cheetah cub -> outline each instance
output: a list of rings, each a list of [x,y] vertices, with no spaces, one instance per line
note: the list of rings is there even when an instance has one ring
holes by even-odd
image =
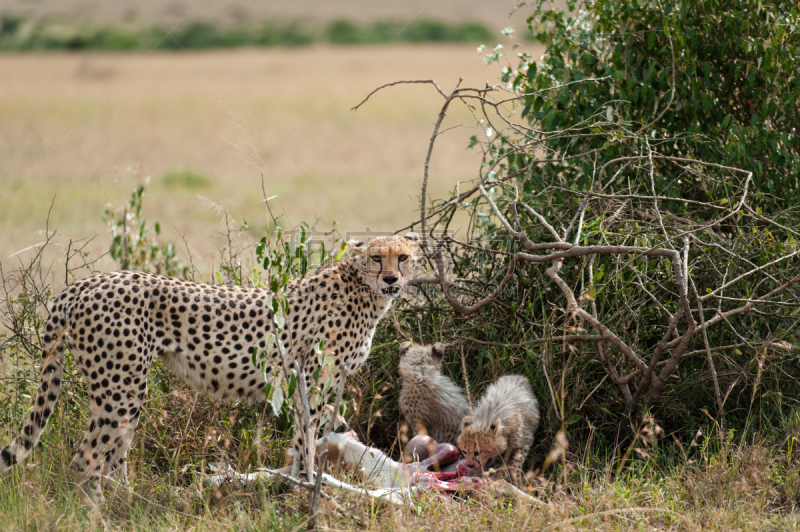
[[[402,378],[402,385],[400,395],[400,408],[406,420],[415,434],[425,432],[439,443],[455,443],[461,429],[461,421],[469,412],[469,405],[461,389],[448,377],[442,374],[442,364],[445,347],[440,342],[433,345],[414,345],[409,342],[403,342],[400,346],[400,354],[399,371]]]
[[[473,415],[464,417],[462,421],[461,433],[456,444],[464,452],[468,467],[484,467],[490,459],[499,457],[513,470],[521,468],[531,446],[540,418],[538,403],[532,392],[530,384],[526,377],[518,375],[510,375],[499,378],[495,383],[490,385],[474,410]]]

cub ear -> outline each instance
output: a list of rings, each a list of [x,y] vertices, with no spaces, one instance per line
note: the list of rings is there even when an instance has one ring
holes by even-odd
[[[437,358],[443,358],[445,351],[445,346],[443,343],[437,342],[432,347],[432,355]]]
[[[407,353],[410,348],[411,348],[413,344],[412,343],[408,341],[403,341],[399,346],[400,357]]]
[[[352,249],[358,254],[363,254],[367,247],[365,241],[348,240],[348,246]]]
[[[465,416],[462,420],[462,430],[466,429],[474,423],[474,418],[471,416]]]
[[[404,236],[404,240],[405,239],[412,242],[419,243],[420,239],[419,235],[415,232],[409,232]]]
[[[500,420],[498,418],[498,420],[491,424],[490,429],[495,435],[500,433],[502,429],[502,424]]]

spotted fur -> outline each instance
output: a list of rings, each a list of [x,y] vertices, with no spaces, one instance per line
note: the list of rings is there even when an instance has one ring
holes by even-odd
[[[483,467],[491,459],[500,459],[513,470],[520,470],[534,439],[534,435],[538,426],[540,417],[539,406],[527,378],[519,375],[508,375],[500,378],[488,387],[475,408],[472,416],[465,417],[462,421],[462,431],[457,444],[466,457],[467,465],[471,467]]]
[[[409,342],[403,342],[400,346],[399,372],[402,378],[400,397],[400,407],[406,421],[414,433],[426,433],[438,442],[455,443],[460,432],[462,419],[469,414],[470,408],[463,391],[447,376],[442,374],[442,365],[445,349],[444,345],[440,343],[429,345],[414,345]]]
[[[261,288],[206,285],[143,272],[121,271],[82,279],[64,290],[52,304],[44,335],[43,362],[38,391],[28,418],[17,438],[0,451],[0,474],[27,457],[40,438],[62,389],[65,343],[69,345],[92,396],[88,429],[70,466],[79,484],[87,484],[92,498],[103,499],[99,477],[113,473],[125,478],[125,458],[142,413],[148,372],[156,357],[161,357],[164,366],[193,388],[222,401],[263,400],[266,382],[251,356],[253,348],[265,348],[267,333],[274,330],[270,292]],[[290,306],[284,331],[279,338],[286,348],[288,368],[304,373],[309,387],[319,363],[313,348],[321,339],[334,354],[334,386],[358,369],[368,356],[376,325],[413,273],[419,236],[411,232],[404,237],[380,237],[368,243],[351,242],[356,256],[324,268],[289,285],[286,293]],[[318,406],[309,420],[295,412],[297,424],[287,460],[295,474],[304,469],[302,450],[309,427],[316,436],[320,410]],[[283,362],[276,347],[267,355],[266,370],[269,375],[280,372]],[[294,405],[302,403],[296,395]]]

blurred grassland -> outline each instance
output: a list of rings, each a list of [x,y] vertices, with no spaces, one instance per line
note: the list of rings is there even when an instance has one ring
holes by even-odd
[[[356,113],[350,109],[380,84],[403,79],[434,78],[448,91],[463,76],[464,84],[483,86],[486,79],[496,79],[496,66],[487,66],[471,45],[404,45],[335,47],[139,53],[36,53],[0,55],[0,124],[0,222],[5,229],[0,236],[0,257],[5,262],[12,255],[41,241],[51,202],[50,229],[60,232],[56,243],[66,247],[68,240],[99,236],[88,250],[97,253],[108,249],[107,229],[101,217],[106,205],[121,208],[136,185],[150,179],[142,217],[162,223],[162,239],[181,244],[185,237],[195,261],[202,262],[208,249],[216,249],[223,221],[218,208],[226,209],[237,224],[247,221],[250,235],[260,237],[267,225],[262,184],[281,225],[292,226],[304,221],[324,228],[337,221],[341,230],[394,230],[416,220],[424,159],[433,124],[443,99],[428,85],[408,85],[391,88],[377,94]],[[456,128],[439,137],[430,169],[429,197],[441,196],[459,181],[476,178],[480,154],[466,149],[470,135],[483,133],[464,106],[451,108],[443,128]]]
[[[0,14],[0,50],[15,51],[46,50],[85,50],[128,51],[132,50],[232,48],[250,46],[302,46],[317,43],[346,44],[386,44],[392,42],[485,42],[493,39],[494,35],[484,23],[473,21],[451,23],[425,18],[421,18],[403,22],[382,20],[364,24],[345,18],[338,18],[327,23],[310,23],[303,20],[284,21],[270,18],[260,21],[252,20],[229,27],[214,21],[192,20],[174,27],[155,21],[132,20],[103,23],[55,15],[32,18],[7,12]]]

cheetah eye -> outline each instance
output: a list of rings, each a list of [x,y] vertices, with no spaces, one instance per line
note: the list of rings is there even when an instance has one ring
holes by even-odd
[[[408,259],[409,258],[408,255],[403,254],[398,257],[398,261],[401,262],[402,262]]]
[[[381,256],[377,255],[375,255],[371,256],[371,258],[374,262],[379,263],[381,262]]]

